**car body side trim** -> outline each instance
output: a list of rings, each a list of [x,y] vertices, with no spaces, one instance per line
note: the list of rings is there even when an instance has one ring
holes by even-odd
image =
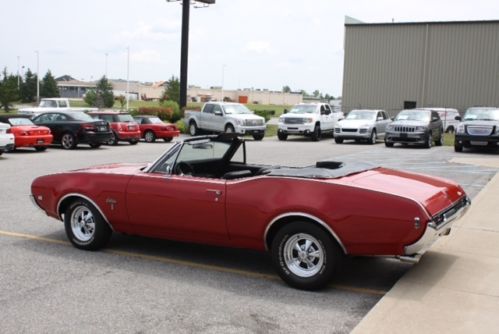
[[[289,212],[280,215],[274,218],[267,226],[264,233],[264,237],[265,249],[268,250],[268,247],[266,241],[268,232],[273,225],[275,223],[283,218],[294,216],[298,216],[310,219],[317,223],[326,229],[337,242],[345,254],[348,254],[346,249],[340,238],[338,236],[331,228],[331,227],[318,217],[306,213],[300,212]]]
[[[61,204],[66,198],[71,197],[80,197],[86,200],[92,204],[99,212],[100,214],[104,219],[108,226],[114,231],[114,229],[105,215],[98,205],[91,199],[88,197],[82,194],[78,193],[69,193],[64,196],[58,201],[57,208],[57,212],[61,221],[64,221],[62,214],[60,211],[60,206]]]

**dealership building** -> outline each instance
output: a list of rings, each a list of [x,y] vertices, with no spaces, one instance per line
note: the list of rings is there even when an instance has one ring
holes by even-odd
[[[345,25],[345,51],[343,89],[343,111],[359,108],[379,108],[387,110],[391,115],[404,108],[425,107],[439,107],[456,108],[462,112],[472,106],[499,106],[499,21],[431,22],[391,23],[364,23],[347,18]]]

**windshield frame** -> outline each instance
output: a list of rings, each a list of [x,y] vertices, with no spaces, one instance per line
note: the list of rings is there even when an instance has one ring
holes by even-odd
[[[316,105],[312,104],[298,104],[294,106],[291,109],[287,114],[313,114],[318,112],[318,109]]]
[[[462,121],[499,121],[499,108],[471,108],[466,111]],[[475,118],[470,118],[471,114],[475,116]],[[476,118],[479,114],[482,118]],[[487,116],[482,116],[482,115],[486,115]]]
[[[378,111],[358,110],[351,110],[345,118],[345,120],[349,120],[368,121],[376,121]],[[366,115],[370,114],[370,118],[350,118],[352,114],[353,115],[358,115],[356,114]]]
[[[253,114],[253,113],[250,109],[245,106],[241,104],[225,104],[227,105],[223,105],[223,107],[225,114],[232,115],[242,115]]]

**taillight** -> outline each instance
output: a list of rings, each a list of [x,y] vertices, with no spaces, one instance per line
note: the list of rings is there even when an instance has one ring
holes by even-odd
[[[96,129],[94,125],[92,124],[82,124],[82,129],[85,131],[96,131]]]

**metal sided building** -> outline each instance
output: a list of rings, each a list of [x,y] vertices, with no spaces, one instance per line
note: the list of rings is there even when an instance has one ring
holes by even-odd
[[[499,106],[499,21],[432,22],[410,23],[384,23],[368,24],[351,21],[345,24],[345,51],[343,89],[343,110],[348,111],[355,108],[381,108],[386,110],[392,115],[403,108],[426,107],[440,107],[457,108],[462,112],[470,106]]]

